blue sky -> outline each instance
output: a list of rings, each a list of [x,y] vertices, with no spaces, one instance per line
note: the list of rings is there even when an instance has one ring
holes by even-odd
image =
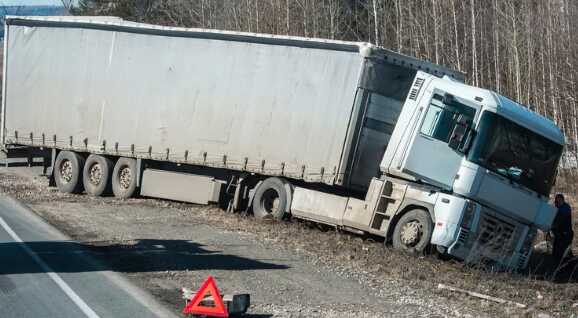
[[[63,3],[59,0],[0,0],[0,6],[11,6],[30,5],[60,5]]]

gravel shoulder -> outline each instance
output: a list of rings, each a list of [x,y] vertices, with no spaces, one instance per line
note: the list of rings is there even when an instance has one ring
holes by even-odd
[[[208,274],[213,275],[223,293],[248,292],[252,298],[250,313],[256,317],[372,317],[395,316],[485,317],[578,316],[578,279],[573,271],[567,276],[555,278],[546,268],[547,257],[537,252],[528,273],[491,273],[451,261],[443,261],[431,256],[417,258],[400,254],[368,238],[329,231],[324,232],[301,222],[258,221],[250,217],[227,213],[212,206],[202,206],[148,199],[117,200],[113,198],[93,198],[83,195],[62,194],[47,186],[47,179],[39,175],[39,169],[15,168],[0,168],[0,192],[13,196],[26,204],[39,215],[79,242],[114,271],[123,273],[177,312],[181,311],[184,304],[179,292],[182,287],[196,289]],[[439,283],[450,285],[526,304],[530,308],[520,309],[436,289]]]

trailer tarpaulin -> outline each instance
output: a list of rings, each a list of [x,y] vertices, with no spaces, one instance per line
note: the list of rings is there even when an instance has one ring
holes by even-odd
[[[106,22],[83,23],[71,20],[41,19],[8,20],[5,119],[6,138],[18,144],[32,139],[52,144],[55,135],[57,146],[108,152],[133,153],[138,156],[179,161],[186,160],[205,164],[313,179],[332,184],[341,157],[363,59],[353,45],[329,43],[328,50],[305,41],[300,45],[287,39],[278,42],[229,40],[179,31],[132,23]]]

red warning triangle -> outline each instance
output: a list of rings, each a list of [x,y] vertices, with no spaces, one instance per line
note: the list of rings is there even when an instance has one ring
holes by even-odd
[[[227,311],[221,298],[220,293],[212,276],[208,276],[208,277],[204,282],[201,287],[194,296],[184,309],[183,312],[185,314],[204,315],[214,317],[221,317],[226,318],[229,316]],[[208,293],[212,296],[215,306],[205,306],[200,304],[206,297]]]

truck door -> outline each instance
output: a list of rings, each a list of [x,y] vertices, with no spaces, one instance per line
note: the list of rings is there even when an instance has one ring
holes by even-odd
[[[451,95],[436,90],[424,111],[424,115],[413,140],[410,145],[402,165],[402,171],[428,183],[450,190],[452,186],[463,156],[460,152],[449,147],[448,143],[457,125],[467,123],[471,126],[475,118],[477,107],[468,105],[463,101],[459,101]]]

